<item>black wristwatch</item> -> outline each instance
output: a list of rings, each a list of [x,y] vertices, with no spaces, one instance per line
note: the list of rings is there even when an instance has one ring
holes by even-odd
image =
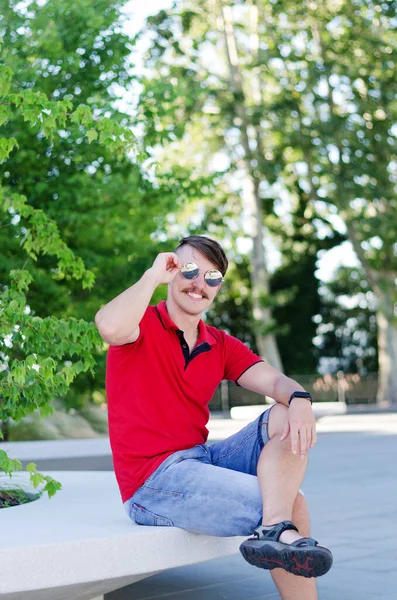
[[[291,394],[288,404],[290,405],[291,401],[295,398],[303,398],[309,400],[312,405],[312,401],[313,403],[310,393],[302,391],[296,391]]]

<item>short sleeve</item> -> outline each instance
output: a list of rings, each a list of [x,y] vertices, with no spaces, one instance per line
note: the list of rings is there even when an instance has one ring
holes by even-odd
[[[230,380],[236,382],[240,378],[243,373],[255,364],[263,361],[263,359],[250,350],[246,345],[236,338],[225,333],[224,341],[225,345],[225,354],[224,379]]]
[[[111,345],[109,347],[108,353],[120,357],[124,355],[128,355],[136,350],[141,344],[145,337],[146,332],[150,320],[153,316],[152,314],[153,312],[152,307],[148,307],[145,312],[139,324],[140,331],[138,339],[134,342],[127,343],[122,345],[115,346]]]

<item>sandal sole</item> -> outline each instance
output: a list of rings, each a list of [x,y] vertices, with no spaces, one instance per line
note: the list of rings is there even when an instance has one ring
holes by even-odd
[[[271,570],[275,568],[281,568],[295,575],[311,578],[321,576],[328,572],[332,565],[333,560],[332,553],[327,549],[320,546],[299,548],[276,542],[261,542],[247,540],[240,545],[240,551],[246,561],[255,567]]]

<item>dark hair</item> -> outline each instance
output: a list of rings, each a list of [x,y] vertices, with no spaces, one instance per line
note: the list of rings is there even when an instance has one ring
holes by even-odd
[[[219,269],[223,276],[225,275],[228,267],[228,260],[223,249],[222,248],[219,243],[214,240],[204,236],[195,235],[191,235],[180,240],[177,250],[185,245],[189,245],[197,249],[211,261]]]

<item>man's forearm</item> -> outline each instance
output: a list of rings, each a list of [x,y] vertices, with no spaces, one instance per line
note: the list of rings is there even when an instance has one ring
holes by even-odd
[[[151,269],[148,269],[139,281],[101,308],[95,316],[95,322],[102,337],[108,342],[112,344],[117,344],[122,343],[137,329],[158,284],[155,275]]]
[[[305,391],[299,383],[281,373],[266,362],[259,362],[247,370],[243,374],[238,380],[239,385],[263,395],[271,397],[277,402],[281,403],[287,406],[291,394],[296,391]]]

